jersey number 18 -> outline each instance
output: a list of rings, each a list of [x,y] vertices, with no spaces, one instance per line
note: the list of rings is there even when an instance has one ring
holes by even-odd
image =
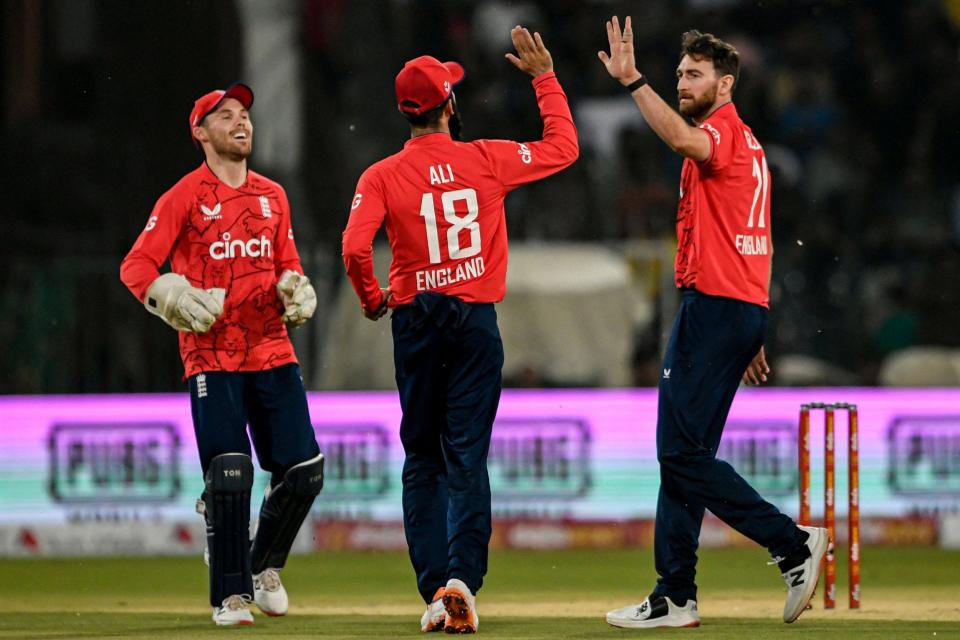
[[[444,217],[451,226],[447,230],[447,248],[450,259],[461,259],[471,257],[481,252],[481,238],[479,224],[477,218],[479,209],[476,191],[470,188],[444,192],[440,195]],[[435,264],[442,262],[436,212],[433,193],[427,192],[422,195],[420,214],[425,220],[427,243],[430,263]],[[454,205],[461,200],[465,202],[467,211],[465,216],[458,215]],[[469,231],[469,245],[460,247],[460,233],[463,229]]]

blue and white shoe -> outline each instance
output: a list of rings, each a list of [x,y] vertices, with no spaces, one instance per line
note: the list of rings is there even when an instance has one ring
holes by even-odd
[[[809,534],[804,547],[797,553],[785,559],[776,559],[787,586],[787,596],[783,613],[783,622],[792,623],[803,613],[813,596],[820,574],[821,562],[830,544],[827,529],[818,527],[798,526],[799,529]]]
[[[642,602],[606,613],[606,622],[613,626],[625,628],[691,627],[697,627],[701,624],[695,600],[687,600],[682,607],[675,604],[669,597],[657,595],[651,595]]]

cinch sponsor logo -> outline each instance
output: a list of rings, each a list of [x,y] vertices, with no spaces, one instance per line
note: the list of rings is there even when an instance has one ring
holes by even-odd
[[[272,257],[272,244],[269,238],[262,235],[258,238],[253,238],[246,241],[238,239],[232,241],[230,232],[223,232],[221,241],[211,243],[209,250],[209,255],[216,260],[232,259],[238,257],[244,258],[249,257]]]
[[[719,145],[721,137],[719,131],[709,123],[704,123],[699,126],[708,132],[714,138],[715,144]]]
[[[493,497],[499,503],[528,500],[563,499],[586,495],[591,484],[590,455],[590,434],[586,422],[573,419],[553,419],[545,418],[532,420],[508,419],[497,420],[494,426],[488,461],[488,467]]]
[[[518,153],[521,157],[522,162],[525,164],[530,164],[532,161],[532,153],[531,149],[527,145],[523,143],[519,143]]]
[[[754,422],[734,422],[725,425],[721,442],[718,448],[717,457],[729,462],[744,478],[762,494],[777,495],[790,495],[797,491],[798,483],[797,450],[795,425],[788,423]]]
[[[927,497],[960,495],[960,415],[954,416],[902,416],[894,418],[888,430],[889,462],[887,477],[890,490],[896,494]]]
[[[72,423],[53,425],[48,438],[49,462],[49,490],[52,498],[59,503],[68,504],[114,505],[173,501],[180,494],[179,461],[179,438],[173,425],[152,423]]]
[[[314,424],[316,439],[325,459],[323,478],[324,486],[323,490],[324,502],[339,500],[344,501],[381,498],[387,491],[390,479],[388,466],[389,441],[387,427],[376,424]]]

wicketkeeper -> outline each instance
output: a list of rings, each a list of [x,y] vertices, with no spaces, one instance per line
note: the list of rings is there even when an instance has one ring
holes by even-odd
[[[249,113],[254,97],[251,88],[239,83],[200,97],[188,117],[192,140],[206,160],[159,198],[142,233],[121,265],[121,280],[150,312],[178,331],[180,350],[189,387],[194,427],[206,487],[198,507],[206,519],[212,616],[217,625],[253,624],[249,601],[253,600],[267,616],[283,616],[288,611],[288,599],[279,577],[295,537],[323,483],[323,458],[313,434],[301,372],[287,330],[311,319],[317,304],[315,292],[303,271],[294,242],[289,202],[281,185],[246,168],[254,131]],[[253,472],[248,425],[260,466],[271,474],[252,544],[249,529]],[[169,259],[171,271],[161,274],[158,268]]]

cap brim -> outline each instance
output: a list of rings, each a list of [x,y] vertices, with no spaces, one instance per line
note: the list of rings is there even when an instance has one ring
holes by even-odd
[[[254,95],[252,89],[247,85],[238,82],[230,85],[224,92],[223,96],[203,114],[199,117],[199,123],[202,123],[207,116],[215,112],[226,99],[231,98],[236,99],[247,111],[251,108],[254,101]]]
[[[226,89],[224,94],[217,106],[228,98],[233,98],[237,100],[248,110],[252,107],[254,100],[254,94],[251,88],[245,84],[237,82],[231,85]]]
[[[453,79],[453,84],[457,84],[463,80],[465,75],[465,70],[459,63],[451,61],[442,63],[451,75]]]

